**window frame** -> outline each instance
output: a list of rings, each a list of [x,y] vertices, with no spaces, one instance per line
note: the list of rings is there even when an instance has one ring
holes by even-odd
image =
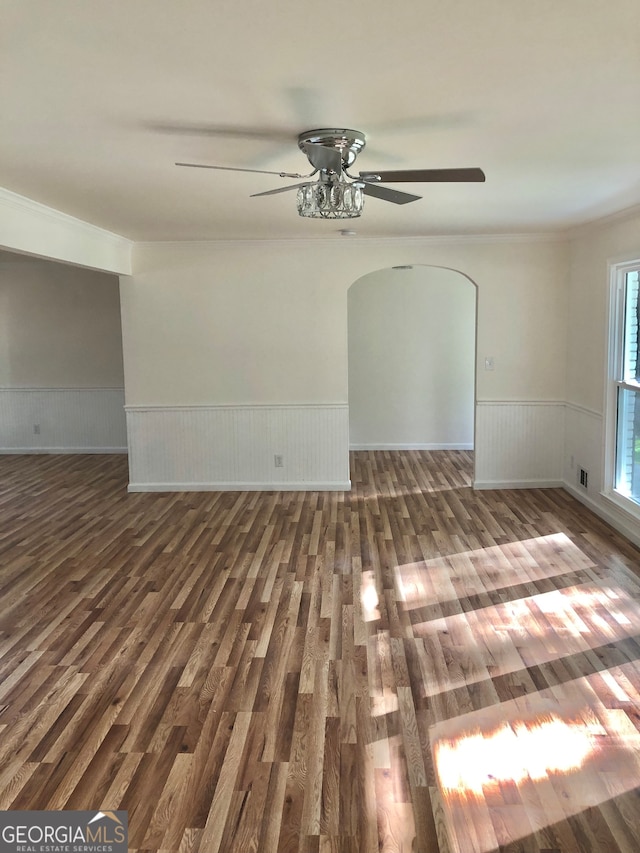
[[[624,378],[626,325],[626,278],[628,273],[638,271],[640,274],[640,256],[636,255],[621,260],[609,262],[609,283],[608,352],[605,386],[605,433],[604,437],[605,451],[603,487],[601,494],[610,501],[636,519],[640,520],[640,504],[616,488],[618,472],[619,408],[619,389],[640,392],[640,382]]]

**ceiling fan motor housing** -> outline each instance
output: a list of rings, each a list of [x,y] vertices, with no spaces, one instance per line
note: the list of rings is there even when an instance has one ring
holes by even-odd
[[[310,145],[318,145],[339,151],[342,159],[343,168],[349,167],[355,160],[357,156],[364,148],[366,144],[365,134],[360,131],[348,129],[326,128],[306,131],[298,135],[298,147],[307,154],[305,146]]]

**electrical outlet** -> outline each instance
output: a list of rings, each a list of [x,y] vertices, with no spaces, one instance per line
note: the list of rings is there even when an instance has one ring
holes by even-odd
[[[41,433],[41,429],[40,424],[34,424],[33,427],[33,431],[35,435],[39,435]]]
[[[274,466],[277,468],[282,468],[283,466],[283,456],[279,454],[275,454],[277,455],[274,455]]]

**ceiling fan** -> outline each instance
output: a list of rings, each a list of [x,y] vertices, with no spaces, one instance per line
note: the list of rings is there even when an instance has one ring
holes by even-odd
[[[480,168],[427,169],[384,171],[365,171],[353,176],[348,170],[367,143],[363,132],[347,129],[325,128],[306,131],[298,135],[298,147],[306,154],[313,171],[306,175],[296,173],[190,163],[175,163],[180,166],[277,175],[282,178],[302,179],[303,183],[297,183],[254,194],[250,197],[266,196],[297,189],[298,214],[305,217],[332,219],[354,218],[361,215],[366,195],[397,204],[404,204],[419,200],[421,196],[389,188],[380,184],[402,182],[484,182],[486,177]],[[310,179],[317,175],[315,182]]]

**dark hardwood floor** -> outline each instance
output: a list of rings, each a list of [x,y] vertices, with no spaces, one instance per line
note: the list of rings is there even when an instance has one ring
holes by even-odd
[[[230,493],[126,494],[127,460],[119,456],[0,457],[0,809],[127,809],[130,850],[139,853],[546,853],[639,853],[640,840],[640,553],[561,490],[473,492],[470,453],[443,452],[353,453],[351,493]]]

